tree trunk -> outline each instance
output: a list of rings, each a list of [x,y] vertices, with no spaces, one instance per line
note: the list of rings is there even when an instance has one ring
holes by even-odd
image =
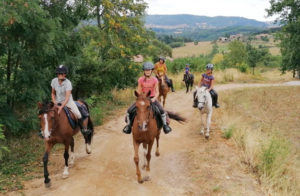
[[[98,0],[97,3],[96,11],[97,13],[96,12],[97,20],[97,24],[100,29],[101,27],[100,12],[100,0]]]
[[[254,71],[255,67],[253,65],[253,74],[254,76]]]
[[[293,78],[297,77],[296,76],[296,69],[294,67],[293,72]]]

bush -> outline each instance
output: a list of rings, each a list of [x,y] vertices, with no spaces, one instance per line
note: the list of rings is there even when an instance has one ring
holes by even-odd
[[[3,154],[3,152],[8,152],[8,148],[1,143],[5,140],[5,138],[4,133],[2,132],[4,132],[2,128],[3,125],[0,124],[0,143],[1,141],[0,146],[0,160],[2,160]]]
[[[239,71],[243,73],[247,73],[249,68],[247,64],[243,64],[239,66],[238,67]]]
[[[182,42],[173,42],[168,45],[172,48],[175,48],[184,46],[184,43]]]
[[[222,137],[226,139],[230,139],[232,136],[234,131],[234,127],[232,126],[228,128],[223,131],[223,133]]]

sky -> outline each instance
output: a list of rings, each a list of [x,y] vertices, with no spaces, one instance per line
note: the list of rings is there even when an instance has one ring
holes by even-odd
[[[269,0],[144,0],[148,3],[147,14],[182,14],[188,14],[206,16],[236,16],[243,17],[260,21],[271,21],[275,19],[275,17],[270,17],[266,18],[267,14],[265,9],[270,7]]]

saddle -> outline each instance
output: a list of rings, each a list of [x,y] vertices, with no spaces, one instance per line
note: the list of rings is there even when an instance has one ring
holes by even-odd
[[[78,123],[77,119],[76,119],[74,114],[71,112],[69,108],[65,106],[64,109],[65,112],[67,116],[69,122],[72,128],[75,129],[77,127]],[[84,104],[80,104],[79,102],[75,101],[75,103],[77,106],[82,116],[83,121],[85,118],[89,117],[89,112],[87,108]]]
[[[151,109],[153,113],[157,123],[157,127],[158,129],[162,128],[163,124],[163,123],[159,109],[155,104],[151,103],[151,105],[150,103]],[[136,106],[130,113],[129,115],[130,121],[131,122],[133,123],[134,119],[136,115]]]

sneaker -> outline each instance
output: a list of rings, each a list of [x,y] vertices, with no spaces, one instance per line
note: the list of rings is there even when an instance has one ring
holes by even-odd
[[[172,131],[171,127],[170,127],[167,125],[163,125],[163,130],[165,134],[167,134]]]

